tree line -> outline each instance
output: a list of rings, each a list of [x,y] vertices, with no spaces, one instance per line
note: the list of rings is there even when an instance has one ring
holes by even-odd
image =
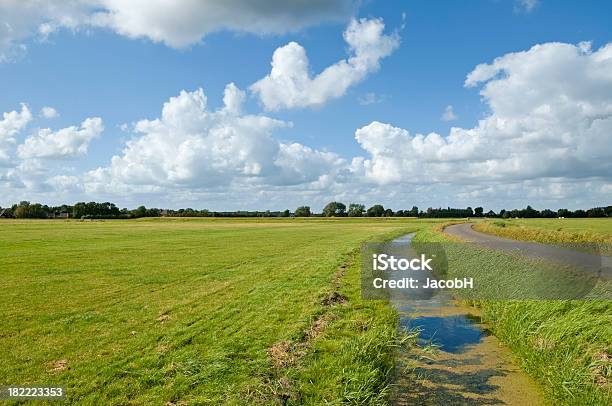
[[[554,211],[549,209],[537,210],[528,205],[525,209],[518,209],[508,210],[502,209],[498,212],[491,210],[485,212],[483,207],[451,208],[434,208],[430,207],[423,211],[416,206],[409,209],[394,211],[390,209],[385,209],[382,205],[378,204],[374,205],[366,210],[364,205],[351,203],[348,207],[344,204],[340,202],[330,202],[323,209],[321,215],[327,217],[408,217],[431,218],[454,218],[477,217],[502,218],[553,218],[560,217],[575,218],[598,217],[612,217],[612,206],[590,208],[586,210],[580,209],[574,211],[566,209],[561,209]],[[306,209],[309,213],[309,207],[299,207],[294,214],[297,216],[300,209]]]
[[[490,210],[485,213],[483,207],[451,208],[428,208],[424,211],[415,206],[409,209],[402,209],[395,211],[380,204],[376,204],[366,209],[364,204],[352,203],[347,206],[343,203],[334,201],[325,205],[320,213],[313,212],[309,206],[300,206],[292,212],[288,209],[281,211],[218,211],[200,210],[189,208],[176,210],[172,209],[147,208],[143,206],[130,210],[126,208],[119,209],[114,203],[108,202],[81,202],[71,205],[50,206],[23,201],[8,208],[0,208],[0,217],[23,218],[36,218],[41,219],[52,218],[101,219],[123,219],[149,217],[241,217],[249,218],[260,217],[408,217],[431,218],[454,218],[477,217],[500,218],[561,218],[612,217],[612,206],[590,208],[586,210],[579,209],[575,210],[561,209],[554,211],[549,209],[537,210],[528,205],[525,209],[501,210],[497,212]]]
[[[126,208],[120,209],[113,203],[107,202],[100,203],[96,202],[80,202],[73,205],[64,204],[59,206],[50,206],[37,203],[31,203],[28,201],[21,201],[20,203],[12,205],[9,209],[0,207],[0,216],[4,217],[23,218],[35,218],[39,219],[54,218],[100,219],[123,219],[143,217],[157,217],[161,215],[161,210],[153,208],[148,210],[144,205],[130,211]]]

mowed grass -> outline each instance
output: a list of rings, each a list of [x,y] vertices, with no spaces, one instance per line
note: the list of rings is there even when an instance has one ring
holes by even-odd
[[[476,230],[508,238],[546,243],[593,243],[600,244],[605,252],[609,254],[612,243],[612,218],[569,218],[567,219],[516,219],[480,221],[474,226]]]
[[[558,219],[514,219],[506,220],[512,223],[527,226],[557,231],[561,231],[581,233],[587,231],[612,236],[612,218],[572,218]]]
[[[382,400],[393,362],[393,347],[397,340],[396,317],[385,303],[360,301],[357,250],[361,241],[390,237],[429,226],[427,222],[395,219],[320,221],[281,220],[155,219],[121,221],[0,221],[0,385],[50,384],[67,386],[69,401],[81,404],[150,404],[177,403],[217,404],[272,403],[285,400],[291,403],[376,403]],[[275,360],[270,350],[288,342],[286,360]],[[324,301],[336,289],[344,298],[335,304]]]
[[[396,314],[386,302],[360,300],[358,248],[361,241],[386,239],[417,230],[419,240],[444,242],[448,238],[431,228],[446,220],[370,219],[249,219],[147,219],[124,221],[0,221],[0,347],[0,384],[53,384],[67,386],[71,404],[267,404],[385,404],[399,339]],[[612,305],[610,301],[489,301],[476,301],[495,334],[516,353],[523,368],[543,384],[553,404],[605,404],[610,401],[612,338]],[[480,254],[479,262],[500,265],[499,254]],[[608,225],[588,219],[599,235]]]

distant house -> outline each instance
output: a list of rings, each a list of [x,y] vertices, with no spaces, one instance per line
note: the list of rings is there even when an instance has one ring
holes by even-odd
[[[14,217],[10,211],[8,210],[10,209],[4,209],[0,210],[0,218],[12,218]]]
[[[55,212],[50,216],[51,218],[64,219],[68,219],[70,216],[69,212],[65,211],[60,211],[62,212]]]

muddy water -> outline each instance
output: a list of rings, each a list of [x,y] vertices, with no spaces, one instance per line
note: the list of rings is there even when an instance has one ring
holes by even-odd
[[[487,326],[481,323],[476,309],[462,306],[444,291],[410,292],[392,292],[391,299],[399,314],[401,327],[410,330],[420,328],[419,340],[422,348],[436,346],[436,352],[419,350],[401,354],[391,399],[394,405],[539,405],[544,404],[541,394],[533,381],[519,369],[511,353],[493,336],[488,332]],[[413,234],[394,240],[394,244],[410,244]]]

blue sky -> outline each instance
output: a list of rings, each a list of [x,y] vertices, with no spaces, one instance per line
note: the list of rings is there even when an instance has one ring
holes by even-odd
[[[609,19],[612,9],[610,2],[534,2],[531,10],[523,2],[486,0],[460,2],[413,1],[397,2],[368,1],[350,5],[350,12],[321,17],[296,30],[289,24],[275,33],[239,32],[230,26],[202,34],[199,40],[178,49],[145,33],[125,35],[125,28],[85,21],[70,27],[57,26],[45,39],[38,33],[41,24],[62,20],[56,15],[19,10],[0,9],[0,20],[24,17],[19,37],[3,31],[5,60],[0,66],[0,112],[20,111],[20,103],[26,103],[33,117],[11,137],[14,150],[7,151],[11,161],[0,168],[0,186],[3,190],[0,206],[22,199],[50,202],[108,199],[127,205],[197,206],[218,209],[279,209],[303,203],[315,206],[335,198],[368,203],[378,201],[396,208],[412,206],[483,205],[494,208],[527,204],[553,207],[610,204],[610,166],[588,168],[576,161],[590,162],[587,156],[563,156],[583,174],[570,176],[552,165],[522,174],[488,173],[481,179],[445,179],[453,170],[429,173],[430,159],[405,166],[401,156],[377,156],[391,174],[374,169],[377,155],[355,139],[356,130],[378,122],[407,132],[399,138],[407,142],[417,134],[437,133],[444,139],[452,128],[475,129],[479,120],[496,114],[491,107],[500,96],[479,94],[490,77],[474,87],[463,86],[467,75],[480,64],[488,64],[509,53],[525,51],[538,44],[566,43],[577,49],[580,42],[589,40],[592,54],[611,41]],[[115,188],[87,187],[87,172],[109,167],[112,156],[122,156],[128,140],[144,135],[121,126],[158,118],[163,104],[183,90],[192,92],[202,87],[210,111],[223,107],[224,89],[230,81],[245,92],[244,113],[293,123],[276,128],[270,136],[279,144],[295,143],[345,160],[343,169],[326,157],[327,172],[304,169],[303,183],[276,179],[289,175],[271,176],[237,167],[215,176],[208,167],[172,184],[174,177],[130,183],[124,170],[121,179],[108,178],[98,183],[115,184]],[[400,44],[378,61],[377,66],[345,89],[340,97],[328,97],[323,103],[270,110],[249,87],[269,74],[273,52],[293,40],[305,48],[312,77],[351,54],[343,35],[352,17],[384,22],[384,35],[396,36]],[[87,141],[86,151],[59,154],[19,153],[19,145],[44,127],[55,131],[79,124],[88,117],[100,117],[105,129]],[[41,107],[52,106],[60,115],[51,119],[38,118]],[[197,180],[203,176],[224,178],[225,186]],[[564,132],[552,116],[543,130]],[[54,176],[69,176],[71,185],[58,188]],[[605,143],[610,139],[609,126],[593,137]],[[440,118],[449,105],[457,118],[447,122]],[[363,168],[349,167],[355,157],[365,157]],[[597,108],[607,112],[610,100],[597,99]],[[37,166],[38,172],[28,180],[25,167]],[[458,159],[443,158],[433,166],[438,168]],[[512,113],[521,119],[539,106],[532,106],[532,110]],[[513,161],[530,163],[533,154]],[[582,151],[579,145],[572,145],[565,151]],[[321,166],[317,160],[303,165]],[[44,142],[30,145],[44,149]],[[536,63],[540,55],[524,63]],[[607,152],[595,160],[605,161]],[[260,159],[278,159],[275,154]],[[602,88],[610,86],[606,76]],[[539,155],[546,158],[546,147]]]

